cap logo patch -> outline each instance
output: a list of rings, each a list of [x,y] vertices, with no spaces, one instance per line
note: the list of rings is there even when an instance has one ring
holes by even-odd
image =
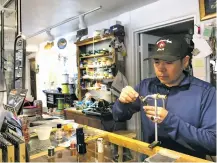
[[[157,51],[164,51],[164,47],[166,46],[166,43],[172,43],[172,40],[171,42],[168,38],[167,40],[160,40],[156,43],[158,47]]]

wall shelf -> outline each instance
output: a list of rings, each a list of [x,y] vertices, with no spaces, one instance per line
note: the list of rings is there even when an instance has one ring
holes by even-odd
[[[78,46],[82,46],[91,44],[99,42],[106,40],[108,40],[114,38],[114,36],[112,35],[104,35],[103,37],[97,36],[93,38],[94,37],[86,39],[82,41],[75,42],[76,45]]]
[[[102,68],[110,67],[114,65],[112,64],[113,65],[109,65],[99,66],[90,66],[84,67],[80,67],[80,69],[87,69],[85,68],[89,69]]]
[[[97,54],[83,57],[80,57],[80,59],[91,58],[100,57],[104,57],[112,55],[111,53],[107,54]]]
[[[96,87],[89,87],[85,88],[80,88],[83,90],[100,90],[102,88]]]
[[[111,82],[115,79],[113,78],[81,78],[84,80],[94,80],[103,81],[101,80],[109,82],[110,80]]]
[[[96,76],[94,75],[98,75],[96,71],[97,68],[105,68],[107,67],[111,69],[111,71],[106,73],[113,76],[109,76],[109,77],[113,77],[116,73],[116,66],[112,67],[114,65],[116,65],[116,53],[114,48],[109,47],[109,42],[105,40],[116,38],[112,35],[104,35],[103,39],[99,36],[81,41],[75,43],[77,46],[77,57],[78,77],[78,87],[81,91],[78,91],[78,99],[81,100],[83,96],[84,97],[85,93],[91,90],[95,90],[97,91],[101,89],[102,88],[95,88],[94,86],[97,82],[105,84],[108,88],[108,83],[113,81],[113,78],[105,78],[104,79],[103,74],[99,74],[102,76]],[[109,51],[102,54],[97,53],[93,54],[91,54],[88,56],[83,56],[80,54],[87,54],[88,51],[92,48],[92,44],[97,42],[98,44],[97,49],[94,50],[109,49]],[[88,61],[92,60],[98,57],[97,62],[95,65],[88,65]],[[108,65],[100,65],[100,61],[102,58],[105,62],[108,61],[111,63]],[[85,65],[80,67],[81,64],[84,64],[83,61],[86,60]],[[85,77],[85,74],[90,75]],[[105,69],[104,69],[103,71],[109,71]]]

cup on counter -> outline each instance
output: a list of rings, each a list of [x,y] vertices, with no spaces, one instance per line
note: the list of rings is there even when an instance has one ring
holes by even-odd
[[[35,127],[34,132],[36,132],[38,136],[39,141],[40,140],[48,140],[50,138],[50,134],[52,130],[52,127],[48,126],[41,126],[36,128]]]

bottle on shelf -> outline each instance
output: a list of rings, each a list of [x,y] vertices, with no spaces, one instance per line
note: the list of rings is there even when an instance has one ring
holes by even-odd
[[[61,142],[63,138],[62,135],[63,134],[62,129],[62,124],[57,124],[57,128],[56,135],[55,136],[57,141],[60,142]]]

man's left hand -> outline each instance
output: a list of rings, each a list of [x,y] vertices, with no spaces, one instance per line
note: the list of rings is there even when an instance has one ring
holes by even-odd
[[[157,118],[156,120],[155,113],[155,107],[153,106],[145,106],[143,107],[147,117],[152,121],[154,122],[161,123],[166,117],[168,113],[168,112],[165,108],[159,107],[157,108],[158,112],[157,114]]]

